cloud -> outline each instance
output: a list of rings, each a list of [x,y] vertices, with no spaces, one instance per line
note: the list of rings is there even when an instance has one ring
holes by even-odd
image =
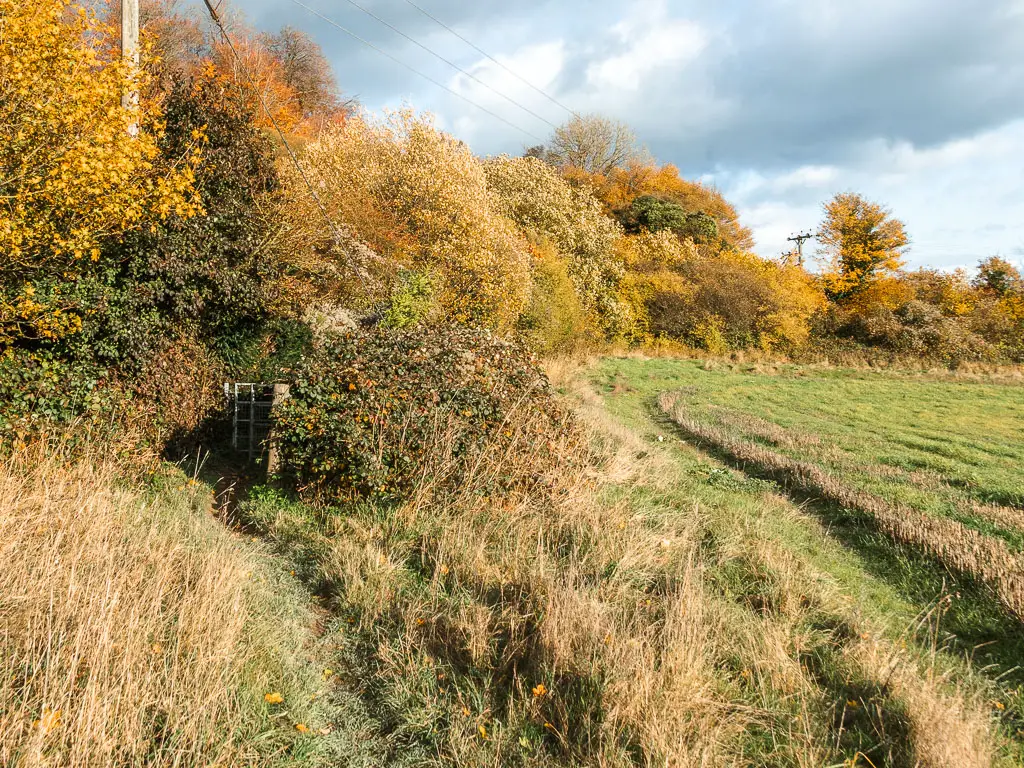
[[[686,19],[674,19],[669,16],[667,5],[664,1],[638,4],[630,18],[619,23],[611,30],[621,50],[606,58],[591,63],[586,72],[587,83],[590,88],[602,91],[638,91],[648,78],[670,67],[678,74],[679,66],[698,57],[708,44],[707,35],[699,24]]]
[[[856,190],[891,206],[907,223],[916,242],[913,259],[949,265],[998,251],[1008,255],[1024,248],[1024,213],[1018,188],[1024,173],[1024,60],[1024,0],[738,0],[732,3],[708,3],[695,0],[521,0],[515,4],[497,0],[414,0],[518,73],[579,112],[600,112],[627,121],[660,160],[678,165],[688,177],[705,177],[734,198],[766,256],[784,249],[789,232],[817,225],[821,203],[836,191]],[[281,0],[236,0],[254,22],[270,30],[289,22],[310,32],[332,59],[342,87],[372,109],[406,100],[438,113],[440,121],[482,154],[517,151],[545,136],[568,114],[401,0],[357,0],[541,117],[529,114],[449,68],[342,1],[304,0],[360,35],[519,127],[513,128],[441,90]]]
[[[711,177],[737,202],[755,233],[760,252],[771,255],[788,249],[787,237],[799,230],[816,228],[822,217],[820,204],[838,192],[857,191],[892,208],[894,215],[906,222],[912,241],[909,261],[912,265],[961,266],[994,254],[1013,255],[1024,243],[1024,200],[1018,191],[1024,172],[1024,119],[981,133],[969,139],[957,139],[934,147],[918,148],[906,142],[867,141],[847,164],[824,168],[809,166],[775,174],[745,173],[736,174],[725,171]]]

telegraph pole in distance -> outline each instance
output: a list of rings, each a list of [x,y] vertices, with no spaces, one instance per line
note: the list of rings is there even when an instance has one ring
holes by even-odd
[[[803,245],[805,241],[813,239],[814,235],[807,233],[803,233],[786,239],[788,241],[797,243],[797,248],[798,262],[799,266],[803,267]]]
[[[140,63],[139,40],[139,0],[121,0],[121,46],[122,58],[128,65],[135,77]],[[133,88],[122,95],[122,107],[127,110],[137,111],[139,104],[139,91]],[[132,137],[138,136],[139,130],[139,125],[137,121],[130,124],[128,131]]]

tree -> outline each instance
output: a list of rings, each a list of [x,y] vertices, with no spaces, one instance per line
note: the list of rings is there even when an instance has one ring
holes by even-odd
[[[288,261],[316,292],[329,303],[366,301],[382,290],[393,291],[401,267],[426,274],[437,314],[464,324],[511,328],[529,300],[531,259],[525,239],[512,222],[498,211],[489,192],[483,164],[458,140],[436,129],[431,119],[406,109],[376,123],[357,118],[329,128],[306,148],[302,161],[305,172],[331,217],[348,230],[352,240],[339,244],[324,226],[319,206],[309,193],[303,178],[287,166],[281,170],[288,200],[282,209]]]
[[[688,238],[698,244],[708,244],[717,240],[719,233],[718,224],[715,219],[703,212],[688,213],[677,203],[654,196],[646,195],[635,199],[623,218],[627,229],[633,233],[644,228],[654,233],[666,229],[683,238]]]
[[[616,296],[616,288],[622,273],[615,247],[623,232],[615,221],[604,215],[601,205],[590,188],[571,185],[554,169],[533,157],[511,158],[504,156],[487,161],[484,166],[490,195],[499,210],[535,239],[550,241],[566,261],[567,270],[583,309],[595,317],[599,326],[610,336],[619,332],[622,321],[620,303]]]
[[[159,149],[161,116],[157,102],[145,99],[137,109],[121,107],[121,96],[128,89],[144,89],[145,74],[132,71],[113,50],[110,32],[93,13],[66,0],[38,0],[32,3],[0,0],[0,202],[0,341],[24,338],[51,339],[78,330],[81,322],[58,283],[72,283],[101,256],[101,246],[107,239],[173,215],[188,216],[202,210],[191,186],[203,134],[198,128],[175,163],[163,163]],[[142,130],[134,140],[127,136],[131,124],[141,124]]]
[[[624,167],[615,170],[595,188],[608,212],[623,221],[628,219],[631,206],[640,197],[651,196],[676,204],[689,215],[704,214],[714,220],[718,231],[704,242],[711,243],[716,240],[729,248],[741,251],[751,250],[754,245],[752,232],[740,224],[738,212],[715,188],[681,178],[678,167],[670,164],[660,166],[634,159]]]
[[[285,83],[294,93],[302,120],[309,120],[317,117],[327,119],[347,111],[347,105],[343,103],[339,95],[337,83],[330,65],[319,46],[307,34],[289,26],[285,26],[278,34],[265,36],[264,41],[268,49],[281,65],[281,75]]]
[[[973,282],[973,286],[978,289],[989,292],[999,297],[1003,297],[1013,293],[1024,293],[1024,280],[1020,271],[1009,262],[997,256],[993,256],[981,261],[978,267],[978,273]]]
[[[820,228],[818,239],[823,246],[821,252],[828,262],[823,278],[824,287],[830,298],[839,300],[853,297],[867,289],[880,277],[897,272],[902,266],[902,256],[909,242],[903,222],[892,217],[889,210],[854,193],[840,193],[824,205],[825,219]]]
[[[644,156],[634,132],[624,123],[596,115],[576,115],[567,123],[556,129],[547,152],[548,158],[553,164],[582,171],[591,174],[607,175],[617,168],[623,168],[631,161]]]

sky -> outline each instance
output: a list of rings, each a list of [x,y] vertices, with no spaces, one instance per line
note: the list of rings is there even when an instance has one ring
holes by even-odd
[[[889,207],[906,225],[912,242],[909,266],[971,267],[990,254],[1024,263],[1024,0],[669,0],[300,0],[307,6],[433,80],[429,81],[353,38],[292,0],[233,0],[252,25],[271,32],[287,24],[308,32],[332,61],[341,89],[371,111],[410,105],[436,114],[439,126],[463,140],[479,155],[516,154],[545,140],[571,113],[599,113],[627,122],[659,162],[677,164],[684,176],[716,186],[739,209],[741,220],[755,232],[757,252],[769,258],[789,249],[788,236],[818,229],[822,204],[836,193],[854,191]],[[357,8],[355,2],[472,75],[468,77]],[[418,5],[521,77],[517,78],[423,14]]]

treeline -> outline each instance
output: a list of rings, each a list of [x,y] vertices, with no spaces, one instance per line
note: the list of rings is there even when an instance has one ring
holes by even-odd
[[[599,117],[577,116],[522,157],[482,158],[411,109],[380,117],[360,113],[340,92],[322,52],[307,36],[288,27],[273,35],[256,33],[234,18],[229,25],[237,56],[212,29],[170,4],[147,5],[141,73],[120,62],[113,26],[69,0],[42,0],[30,6],[1,0],[0,50],[0,250],[0,428],[23,436],[37,419],[107,412],[111,397],[154,403],[166,433],[188,430],[210,406],[194,383],[229,376],[279,378],[304,354],[317,330],[364,326],[466,325],[524,337],[541,353],[604,344],[673,344],[712,351],[752,348],[784,354],[865,345],[947,361],[1024,359],[1024,282],[1010,263],[992,257],[976,274],[902,270],[907,233],[885,210],[854,195],[840,195],[825,206],[822,273],[813,274],[791,260],[760,258],[735,209],[716,191],[650,159],[627,126]],[[300,156],[297,167],[283,151],[271,124],[280,126]],[[130,89],[141,92],[139,107],[121,106],[121,95]]]

